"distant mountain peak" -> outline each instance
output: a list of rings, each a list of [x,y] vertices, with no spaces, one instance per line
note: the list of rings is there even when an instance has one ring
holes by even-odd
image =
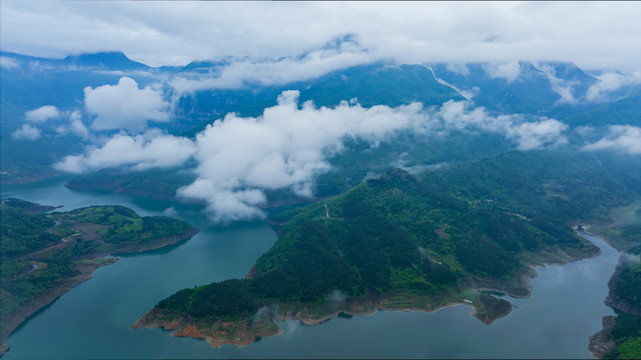
[[[113,51],[111,52],[85,53],[85,54],[67,56],[64,61],[70,64],[83,67],[101,67],[113,69],[124,69],[128,70],[135,69],[144,69],[148,67],[141,63],[136,62],[127,57],[122,51]]]

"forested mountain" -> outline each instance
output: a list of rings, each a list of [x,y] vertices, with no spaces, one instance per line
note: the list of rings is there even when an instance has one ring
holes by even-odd
[[[119,130],[106,128],[96,121],[96,110],[86,103],[87,91],[117,85],[122,78],[133,78],[136,88],[148,95],[154,92],[160,96],[159,109],[170,112],[171,122],[152,113],[149,125],[171,134],[193,137],[208,124],[230,112],[243,116],[259,116],[265,108],[276,105],[276,98],[285,90],[300,90],[300,103],[310,100],[317,106],[334,107],[341,102],[353,99],[363,106],[386,105],[392,107],[419,101],[424,107],[439,106],[448,101],[468,101],[471,106],[479,106],[494,114],[516,114],[553,117],[573,127],[636,124],[638,106],[638,86],[631,85],[603,94],[595,92],[600,81],[570,63],[532,63],[524,61],[504,64],[421,64],[407,65],[381,62],[346,67],[304,80],[275,79],[273,83],[254,83],[250,81],[217,85],[226,70],[249,59],[222,58],[218,61],[199,61],[183,66],[153,68],[131,60],[120,52],[85,54],[58,59],[36,58],[13,53],[1,52],[8,65],[2,67],[2,173],[2,182],[26,182],[57,174],[52,165],[67,155],[81,153],[85,147],[93,145],[103,136],[109,136]],[[28,113],[46,106],[51,114],[40,118]],[[266,66],[281,61],[272,59],[265,62]]]
[[[641,201],[640,119],[641,87],[636,78],[613,72],[583,70],[571,63],[515,61],[505,63],[403,64],[387,61],[358,61],[307,69],[305,64],[314,53],[278,59],[222,58],[176,66],[152,67],[133,61],[121,52],[73,55],[62,59],[46,59],[1,52],[1,182],[26,183],[68,172],[77,174],[67,184],[69,188],[106,190],[145,197],[194,202],[219,222],[267,217],[281,237],[258,261],[248,277],[183,290],[164,300],[138,324],[164,326],[169,318],[181,324],[217,322],[225,332],[225,321],[233,319],[247,340],[276,330],[270,318],[251,323],[263,307],[282,306],[275,316],[320,319],[338,312],[359,313],[378,308],[433,309],[453,302],[472,301],[478,318],[488,322],[509,312],[509,305],[481,291],[488,288],[520,296],[527,294],[525,278],[534,264],[569,261],[594,255],[597,249],[576,235],[569,227],[580,224],[610,225],[613,209]],[[8,235],[3,237],[3,269],[13,279],[31,279],[33,261],[21,258],[62,241],[55,222],[51,215],[28,215],[2,206],[8,220],[2,231],[27,232],[12,225],[22,222],[39,231],[14,244]],[[87,251],[98,245],[104,253],[118,244],[163,234],[157,223],[120,208],[98,210],[89,208],[74,214],[78,220],[109,227],[100,231],[101,244],[78,240],[70,251]],[[613,297],[638,305],[638,267],[621,268]],[[638,225],[618,225],[600,230],[632,242],[618,248],[638,254]],[[638,337],[624,338],[630,327],[626,319],[613,334],[623,346],[615,354],[626,354]],[[73,253],[57,268],[73,275]],[[337,296],[344,308],[329,306]],[[20,291],[20,280],[7,282]],[[239,212],[226,217],[221,209]],[[280,213],[280,207],[301,206]],[[324,50],[335,49],[343,39]],[[231,335],[219,341],[234,342]]]
[[[531,264],[543,262],[560,262],[594,255],[598,250],[574,233],[567,224],[590,221],[608,222],[608,209],[641,199],[641,161],[636,158],[617,160],[604,156],[566,151],[539,151],[535,152],[510,152],[482,160],[426,172],[417,178],[400,169],[393,170],[359,185],[339,196],[275,215],[270,220],[278,228],[280,238],[270,250],[259,258],[247,279],[226,281],[183,290],[159,302],[155,309],[140,320],[143,325],[165,326],[179,317],[182,327],[196,323],[200,329],[211,319],[237,320],[252,334],[251,320],[261,307],[277,305],[289,310],[293,301],[300,308],[331,303],[337,291],[348,299],[367,303],[380,294],[381,298],[410,296],[414,308],[428,308],[460,299],[471,288],[490,288],[520,296],[527,294],[527,284],[520,280]],[[327,306],[313,314],[297,313],[303,317],[320,318],[338,309]],[[478,296],[473,300],[476,307],[482,307]],[[347,306],[338,310],[349,312],[351,308]]]

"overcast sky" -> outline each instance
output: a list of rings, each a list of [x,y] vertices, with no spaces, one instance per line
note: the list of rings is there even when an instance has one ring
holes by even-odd
[[[533,60],[572,61],[584,69],[603,69],[633,72],[641,69],[641,2],[453,2],[299,2],[257,2],[137,1],[69,1],[1,0],[1,50],[36,56],[61,58],[67,55],[88,52],[121,50],[133,59],[153,66],[166,65],[184,65],[190,61],[226,56],[274,57],[295,56],[316,49],[339,35],[352,34],[371,59],[392,58],[404,63]]]

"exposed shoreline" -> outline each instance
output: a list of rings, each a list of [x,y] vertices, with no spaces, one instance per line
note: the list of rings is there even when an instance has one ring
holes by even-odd
[[[54,302],[63,295],[70,290],[93,277],[93,273],[100,267],[110,265],[118,261],[120,257],[112,257],[106,258],[106,256],[115,254],[136,253],[154,250],[175,244],[188,239],[200,232],[200,229],[192,226],[179,235],[168,236],[155,240],[149,244],[137,244],[123,247],[114,252],[99,252],[91,255],[91,257],[79,260],[78,267],[79,274],[69,278],[65,278],[56,286],[50,290],[26,302],[4,319],[0,332],[0,358],[11,348],[7,341],[11,334],[29,319],[39,311],[48,305]]]
[[[267,303],[257,314],[234,321],[226,321],[219,319],[195,319],[187,314],[174,312],[163,309],[153,308],[131,325],[133,329],[146,328],[161,328],[167,331],[172,331],[171,336],[202,338],[214,348],[229,344],[245,346],[254,342],[256,338],[277,335],[283,332],[273,321],[280,320],[297,320],[306,325],[316,325],[342,315],[353,316],[368,316],[380,311],[396,310],[401,311],[418,311],[430,313],[449,307],[461,305],[472,306],[473,311],[470,315],[489,325],[497,319],[508,315],[513,307],[508,301],[485,294],[483,292],[499,292],[515,298],[528,298],[532,296],[531,280],[539,275],[535,267],[551,265],[564,265],[570,262],[595,257],[601,253],[597,246],[570,255],[560,249],[550,248],[544,257],[551,262],[538,261],[528,265],[521,274],[511,281],[474,278],[457,288],[438,295],[430,295],[407,291],[399,291],[380,294],[372,294],[345,300],[339,304],[328,302],[321,304],[291,303]]]
[[[607,354],[615,350],[617,346],[615,342],[609,334],[616,326],[618,316],[604,316],[602,319],[602,329],[589,338],[588,350],[592,356],[601,359]],[[608,307],[632,314],[641,315],[641,310],[616,296],[616,289],[619,276],[623,268],[623,264],[619,262],[616,267],[608,282],[608,294],[604,302]],[[620,252],[623,252],[609,240],[602,236],[589,231],[593,224],[581,225],[582,230],[589,235],[599,238],[608,246]]]

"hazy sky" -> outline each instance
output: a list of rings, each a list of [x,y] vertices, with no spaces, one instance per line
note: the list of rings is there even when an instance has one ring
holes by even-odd
[[[405,63],[531,60],[551,60],[572,61],[584,69],[616,69],[626,72],[641,71],[641,2],[431,2],[275,2],[119,1],[45,1],[1,0],[1,50],[45,57],[63,57],[70,54],[111,50],[121,50],[135,60],[151,65],[182,65],[192,61],[230,55],[234,56],[269,57],[296,56],[316,49],[334,38],[347,34],[353,35],[369,59],[392,58]]]

